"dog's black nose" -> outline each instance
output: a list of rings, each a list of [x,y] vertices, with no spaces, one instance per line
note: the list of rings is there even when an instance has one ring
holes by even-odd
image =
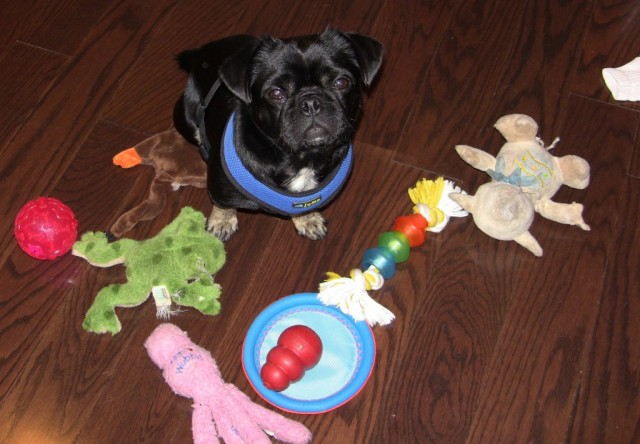
[[[299,105],[301,112],[306,116],[314,116],[318,114],[321,108],[321,103],[318,97],[314,95],[308,95],[300,99]]]

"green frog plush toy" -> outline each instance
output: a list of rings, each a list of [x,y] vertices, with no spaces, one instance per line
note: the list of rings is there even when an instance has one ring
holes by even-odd
[[[207,315],[214,315],[220,312],[220,286],[214,282],[212,275],[222,267],[226,259],[223,243],[205,230],[205,215],[189,207],[185,207],[178,216],[155,237],[142,241],[122,239],[110,243],[103,232],[87,232],[74,244],[72,253],[99,267],[109,267],[119,264],[125,264],[127,283],[108,285],[99,291],[82,324],[84,329],[92,332],[117,334],[121,329],[121,324],[115,313],[115,307],[130,307],[140,305],[152,294],[156,304],[158,317],[166,319],[174,312],[171,308],[172,301],[181,306],[190,306]]]

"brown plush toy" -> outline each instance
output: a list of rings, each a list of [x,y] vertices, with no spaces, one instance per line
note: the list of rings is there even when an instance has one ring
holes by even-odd
[[[113,163],[124,168],[129,168],[139,164],[152,166],[155,170],[156,174],[151,184],[147,199],[132,209],[121,215],[115,223],[111,226],[110,231],[115,237],[120,237],[131,229],[140,221],[153,219],[161,212],[165,205],[167,194],[187,185],[199,188],[206,188],[206,181],[207,167],[196,146],[189,144],[174,128],[151,136],[135,146],[119,153],[113,159]]]
[[[472,166],[489,174],[493,180],[480,186],[474,196],[457,193],[450,194],[451,198],[471,214],[478,228],[490,236],[500,240],[514,240],[537,256],[542,256],[543,251],[538,242],[528,231],[536,212],[548,219],[565,224],[575,225],[584,230],[591,230],[582,217],[583,205],[575,202],[568,204],[555,202],[551,199],[563,184],[581,190],[588,186],[590,178],[590,167],[586,160],[574,155],[555,157],[549,153],[558,139],[548,147],[537,137],[538,125],[531,117],[521,114],[512,114],[500,118],[494,126],[507,141],[495,157],[481,150],[464,145],[456,145],[456,150],[463,159]]]

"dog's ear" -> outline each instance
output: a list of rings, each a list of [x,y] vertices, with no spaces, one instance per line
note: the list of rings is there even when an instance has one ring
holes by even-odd
[[[348,32],[343,34],[350,42],[356,56],[361,72],[364,84],[370,86],[382,63],[383,55],[383,47],[381,43],[370,37],[355,33]]]
[[[240,99],[247,104],[251,102],[251,69],[252,61],[257,50],[262,43],[262,39],[256,37],[242,46],[239,50],[224,61],[219,70],[219,77],[229,90]]]

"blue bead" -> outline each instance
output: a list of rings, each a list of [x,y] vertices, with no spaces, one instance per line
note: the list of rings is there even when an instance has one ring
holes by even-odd
[[[371,265],[375,266],[385,280],[391,278],[395,273],[395,257],[390,251],[382,247],[374,247],[376,248],[371,248],[366,251],[363,256],[362,267],[363,270],[367,270]]]

